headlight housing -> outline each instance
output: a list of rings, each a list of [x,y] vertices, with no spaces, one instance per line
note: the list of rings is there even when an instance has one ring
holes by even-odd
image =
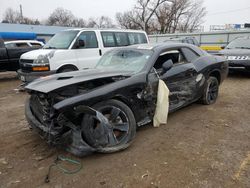
[[[49,64],[49,59],[47,55],[40,55],[37,57],[38,58],[34,60],[34,64]]]

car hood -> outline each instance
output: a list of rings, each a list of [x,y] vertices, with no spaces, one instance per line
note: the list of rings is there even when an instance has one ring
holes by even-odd
[[[221,50],[219,53],[223,55],[232,56],[250,56],[250,49],[223,49],[225,50]]]
[[[28,90],[29,91],[36,91],[44,93],[48,93],[55,90],[71,85],[87,81],[103,78],[113,77],[122,76],[128,77],[132,75],[132,72],[119,71],[111,70],[91,69],[87,69],[87,70],[68,72],[64,73],[56,74],[49,76],[42,77],[33,81],[24,88]]]
[[[32,60],[37,59],[38,56],[41,55],[45,55],[54,54],[55,50],[53,49],[37,49],[39,50],[35,50],[24,53],[20,58],[21,59],[28,59]]]

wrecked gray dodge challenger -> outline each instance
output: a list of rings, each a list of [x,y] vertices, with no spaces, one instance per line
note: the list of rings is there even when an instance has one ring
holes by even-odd
[[[172,112],[191,103],[199,100],[205,104],[211,104],[215,102],[218,95],[219,86],[228,74],[228,65],[226,61],[223,57],[211,56],[197,47],[187,44],[165,44],[154,45],[144,45],[134,46],[117,49],[112,50],[103,55],[95,69],[89,69],[81,71],[71,72],[54,75],[38,79],[26,86],[26,89],[30,95],[25,108],[26,117],[31,127],[39,132],[40,136],[46,140],[50,144],[59,146],[76,155],[81,156],[94,152],[114,152],[124,149],[129,146],[136,133],[136,128],[148,124],[152,121],[155,112],[159,79],[163,80],[170,91],[169,98],[169,112]]]

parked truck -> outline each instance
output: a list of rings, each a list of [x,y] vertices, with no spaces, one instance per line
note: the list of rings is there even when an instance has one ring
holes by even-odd
[[[19,65],[19,60],[21,55],[29,51],[41,48],[43,46],[35,45],[31,46],[25,43],[27,42],[23,41],[21,42],[23,43],[17,43],[20,45],[16,45],[13,43],[8,42],[6,45],[3,39],[0,39],[0,71],[16,71],[20,68]]]

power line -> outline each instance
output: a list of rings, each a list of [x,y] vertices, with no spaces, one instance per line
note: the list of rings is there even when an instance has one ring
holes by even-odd
[[[246,8],[239,9],[235,9],[222,12],[217,12],[210,14],[207,15],[210,16],[216,15],[229,13],[236,12],[244,10],[246,10],[250,9],[250,7],[246,7]]]

